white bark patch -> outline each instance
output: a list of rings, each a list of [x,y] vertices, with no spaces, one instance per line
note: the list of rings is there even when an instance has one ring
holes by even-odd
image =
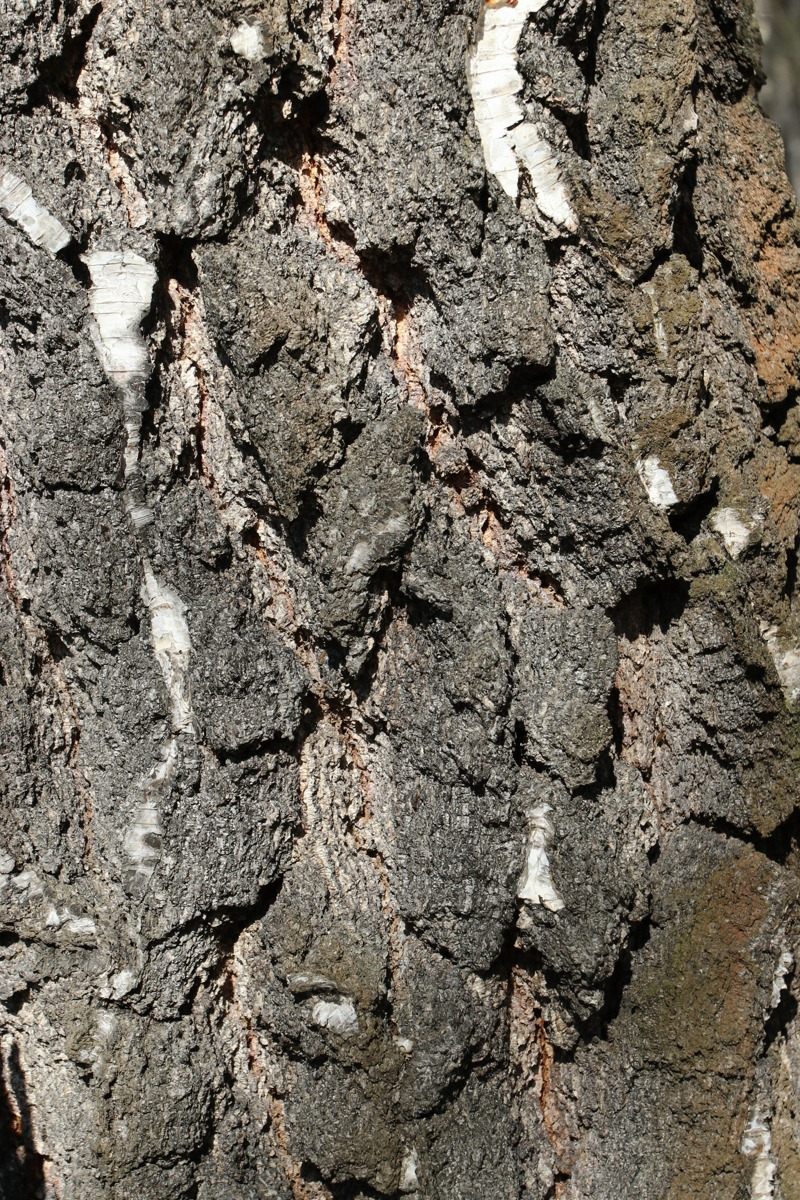
[[[154,515],[144,501],[139,458],[142,413],[145,407],[144,386],[150,372],[150,361],[140,324],[149,311],[157,277],[154,265],[132,251],[94,251],[84,257],[91,276],[90,308],[95,324],[95,342],[104,371],[121,394],[126,438],[124,469],[127,512],[136,531],[151,522]],[[195,732],[189,685],[190,636],[183,602],[177,593],[155,575],[148,560],[144,557],[141,595],[150,616],[151,643],[170,698],[170,734],[163,746],[159,762],[137,783],[138,799],[123,843],[128,891],[142,898],[161,856],[163,831],[159,814],[174,782],[180,754],[178,736]]]
[[[774,972],[769,1009],[774,1010],[780,1002],[782,994],[787,985],[786,981],[787,977],[794,968],[795,962],[793,952],[785,949],[780,956]]]
[[[664,359],[668,359],[670,355],[669,341],[663,319],[659,310],[658,300],[655,285],[652,280],[642,285],[643,291],[649,296],[653,315],[654,334],[659,355]]]
[[[735,509],[728,507],[718,509],[712,514],[709,520],[710,527],[721,536],[729,555],[734,559],[738,558],[747,545],[753,528],[746,523]]]
[[[151,371],[147,351],[140,327],[152,304],[152,295],[157,276],[153,265],[132,251],[96,251],[84,257],[91,276],[90,308],[96,323],[98,338],[98,350],[104,370],[111,380],[120,387],[146,379]]]
[[[287,975],[286,983],[292,993],[301,995],[316,992],[338,992],[338,988],[335,982],[330,977],[315,973],[305,972],[294,972]]]
[[[540,10],[548,0],[520,0],[515,8],[503,3],[491,4],[483,9],[467,61],[467,75],[487,170],[496,177],[506,193],[514,202],[518,202],[520,167],[524,167],[530,178],[538,208],[544,216],[561,228],[573,233],[579,224],[562,179],[557,154],[547,142],[539,125],[525,120],[525,113],[517,98],[524,84],[517,70],[517,46],[528,15]]]
[[[311,1021],[319,1027],[327,1029],[334,1033],[347,1034],[354,1033],[359,1030],[359,1022],[353,1000],[347,996],[338,1001],[318,1000],[313,1006],[311,1014]]]
[[[109,1041],[113,1035],[116,1026],[116,1022],[112,1014],[105,1011],[101,1011],[96,1014],[95,1021],[97,1031],[98,1039],[102,1041]]]
[[[65,932],[86,935],[92,935],[96,933],[96,924],[92,918],[75,916],[68,907],[63,909],[60,914],[54,906],[49,912],[45,922],[46,927],[58,930],[63,928]]]
[[[231,47],[235,54],[252,63],[263,59],[265,50],[263,38],[259,24],[252,25],[245,21],[242,21],[230,38]]]
[[[9,877],[9,883],[12,889],[17,893],[17,897],[29,901],[40,898],[44,895],[44,890],[40,881],[32,871],[24,871]]]
[[[193,720],[188,675],[191,640],[185,616],[185,606],[178,594],[157,578],[149,563],[144,562],[144,581],[141,593],[149,612],[151,625],[151,642],[169,694],[171,707],[171,724],[173,733],[193,731]]]
[[[533,904],[540,904],[551,911],[556,912],[564,908],[564,902],[556,891],[552,880],[549,861],[546,849],[547,842],[552,835],[552,825],[547,815],[552,811],[549,805],[540,805],[531,811],[531,828],[526,865],[521,878],[517,895],[519,899],[528,901]]]
[[[137,984],[137,977],[132,971],[125,969],[113,975],[107,985],[100,988],[98,994],[104,999],[119,1000],[133,991]]]
[[[91,276],[90,307],[95,323],[95,343],[104,371],[121,393],[126,441],[124,452],[124,471],[126,487],[126,509],[135,529],[140,529],[152,522],[154,514],[144,502],[139,463],[139,452],[142,414],[145,408],[144,385],[150,371],[149,357],[140,326],[151,306],[156,274],[154,266],[131,251],[96,251],[84,257]]]
[[[96,323],[97,346],[105,372],[122,393],[124,422],[127,436],[124,454],[124,467],[129,515],[135,528],[140,528],[152,520],[152,513],[138,494],[137,483],[141,417],[144,406],[143,385],[149,374],[150,363],[140,325],[151,306],[153,289],[157,278],[154,266],[136,253],[124,251],[96,251],[84,257],[92,280],[90,308]],[[189,732],[193,726],[188,681],[188,667],[191,645],[184,604],[176,593],[156,577],[149,563],[144,562],[142,596],[150,615],[152,644],[170,696],[172,733]]]
[[[161,857],[163,832],[160,817],[160,808],[171,788],[176,772],[179,754],[177,740],[173,736],[165,745],[161,760],[148,774],[140,785],[140,800],[124,839],[123,848],[127,862],[126,885],[129,891],[139,898],[143,895]]]
[[[744,1156],[755,1160],[751,1183],[751,1200],[773,1200],[775,1193],[775,1181],[777,1174],[777,1168],[772,1158],[771,1149],[771,1135],[768,1118],[756,1114],[745,1127],[740,1150]]]
[[[419,1184],[417,1172],[418,1166],[418,1161],[416,1151],[412,1149],[406,1152],[402,1160],[400,1173],[399,1188],[400,1192],[409,1193],[414,1192],[418,1190]]]
[[[71,242],[71,236],[62,224],[48,210],[35,199],[30,187],[22,178],[7,170],[0,170],[0,212],[7,219],[20,227],[35,245],[43,247],[53,256]]]
[[[800,701],[800,647],[782,644],[777,627],[761,622],[761,634],[772,657],[786,698],[790,703],[794,704]]]
[[[651,456],[643,460],[638,460],[636,464],[636,470],[651,502],[654,507],[665,510],[679,502],[668,473],[660,464],[660,460],[655,456]]]

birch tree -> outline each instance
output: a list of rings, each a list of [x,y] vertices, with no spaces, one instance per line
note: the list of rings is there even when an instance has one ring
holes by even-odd
[[[1,459],[0,1194],[4,1200],[613,1200],[789,1200],[800,1195],[798,988],[798,570],[800,226],[777,129],[759,109],[760,42],[749,0],[239,0],[9,0],[0,16]]]

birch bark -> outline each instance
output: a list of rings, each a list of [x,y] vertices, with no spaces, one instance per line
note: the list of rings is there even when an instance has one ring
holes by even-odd
[[[800,224],[776,129],[759,110],[760,42],[747,0],[524,0],[484,12],[476,0],[169,0],[32,0],[0,14],[0,279],[0,517],[0,727],[0,1200],[370,1200],[407,1194],[425,1200],[786,1200],[799,1194],[798,852]]]

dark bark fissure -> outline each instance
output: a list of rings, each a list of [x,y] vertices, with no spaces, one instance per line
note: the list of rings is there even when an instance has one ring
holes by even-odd
[[[37,1149],[31,1107],[29,1101],[18,1047],[13,1042],[4,1058],[3,1069],[0,1075],[0,1160],[4,1163],[0,1194],[11,1200],[17,1197],[21,1200],[40,1200],[44,1195],[44,1159]]]
[[[73,105],[78,101],[78,80],[85,66],[87,50],[104,5],[98,1],[81,18],[74,31],[68,27],[59,55],[41,61],[36,81],[28,88],[28,104],[31,109],[48,105],[62,99]],[[78,5],[68,6],[67,16],[73,21]]]

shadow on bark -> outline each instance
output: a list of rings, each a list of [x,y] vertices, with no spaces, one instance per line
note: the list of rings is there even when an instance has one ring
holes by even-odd
[[[44,1193],[43,1157],[36,1151],[32,1117],[18,1047],[13,1044],[7,1055],[0,1059],[0,1200],[42,1200]]]

